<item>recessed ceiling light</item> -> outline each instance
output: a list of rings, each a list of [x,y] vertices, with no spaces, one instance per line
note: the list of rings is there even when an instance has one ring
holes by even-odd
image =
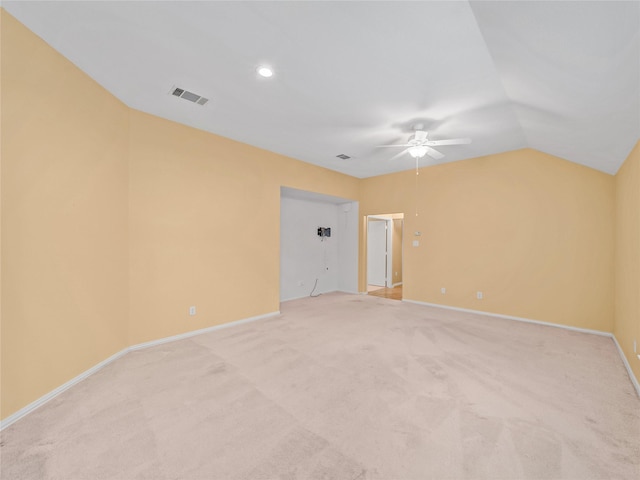
[[[273,76],[273,71],[270,67],[264,66],[259,66],[257,69],[258,74],[263,77],[268,78]]]

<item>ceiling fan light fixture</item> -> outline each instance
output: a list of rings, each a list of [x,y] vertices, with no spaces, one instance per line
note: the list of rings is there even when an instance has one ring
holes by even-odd
[[[427,152],[427,147],[422,145],[417,145],[419,146],[413,146],[408,149],[408,152],[412,157],[417,159],[425,156]]]
[[[273,71],[270,67],[262,65],[256,69],[258,74],[263,77],[265,78],[269,78],[273,76]]]

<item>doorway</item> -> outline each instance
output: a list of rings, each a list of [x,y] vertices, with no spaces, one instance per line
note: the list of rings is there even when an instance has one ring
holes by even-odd
[[[404,216],[401,212],[394,214],[385,214],[371,215],[367,217],[367,291],[370,295],[400,300],[402,299],[402,252],[403,222]]]

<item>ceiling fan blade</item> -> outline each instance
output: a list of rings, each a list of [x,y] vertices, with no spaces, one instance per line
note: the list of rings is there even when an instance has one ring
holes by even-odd
[[[444,158],[444,155],[439,152],[433,148],[427,147],[427,155],[437,160]]]
[[[394,147],[403,147],[405,148],[411,146],[408,144],[399,144],[397,145],[380,145],[375,147],[377,148]]]
[[[458,139],[453,139],[434,141],[427,141],[425,144],[429,146],[436,146],[455,145],[470,144],[472,139],[468,138],[460,138]]]
[[[392,161],[398,158],[404,154],[410,149],[406,148],[404,150],[395,155],[388,160],[391,161]]]

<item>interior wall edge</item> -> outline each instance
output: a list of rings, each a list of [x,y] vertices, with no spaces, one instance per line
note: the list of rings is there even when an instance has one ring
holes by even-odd
[[[622,361],[638,396],[640,397],[640,383],[636,377],[627,358],[616,337],[615,334],[611,334],[611,338],[612,338],[615,344]]]
[[[637,343],[640,338],[640,140],[618,171],[615,177],[615,252],[614,257],[615,275],[614,279],[615,291],[614,318],[613,332],[619,347],[625,357],[625,365],[629,365],[636,377],[640,379],[640,357],[638,357]]]

